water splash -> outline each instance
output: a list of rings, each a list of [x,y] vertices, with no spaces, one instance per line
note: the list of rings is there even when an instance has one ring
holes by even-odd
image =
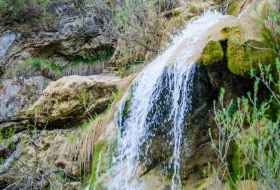
[[[197,52],[200,52],[207,39],[205,35],[207,29],[226,17],[216,12],[207,12],[198,19],[186,24],[186,28],[182,30],[181,35],[173,38],[173,43],[164,53],[160,55],[145,68],[138,76],[131,87],[131,91],[126,93],[122,100],[123,104],[119,105],[119,110],[116,119],[116,123],[118,127],[118,155],[114,160],[115,165],[111,175],[110,183],[108,185],[108,189],[113,190],[136,190],[140,188],[138,176],[143,173],[144,165],[148,163],[148,156],[152,142],[151,138],[155,136],[154,129],[169,122],[171,127],[165,135],[164,135],[168,141],[169,147],[172,147],[172,153],[169,160],[169,168],[173,169],[172,184],[172,190],[182,189],[180,177],[180,158],[181,150],[187,147],[182,147],[182,137],[183,129],[187,127],[184,122],[185,121],[186,113],[190,111],[192,103],[191,96],[195,67],[194,58]]]

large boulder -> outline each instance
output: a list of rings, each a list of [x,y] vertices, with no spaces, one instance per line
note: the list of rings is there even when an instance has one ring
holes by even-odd
[[[30,107],[19,112],[29,119],[35,118],[34,129],[31,125],[22,132],[13,136],[2,144],[0,141],[0,157],[4,162],[0,164],[0,185],[5,186],[10,185],[16,189],[20,186],[23,187],[27,186],[30,180],[34,180],[33,186],[36,190],[40,184],[45,188],[50,187],[50,183],[59,189],[81,189],[88,182],[85,180],[81,183],[81,179],[90,172],[92,160],[97,164],[97,160],[100,150],[109,154],[113,154],[116,143],[116,136],[110,141],[111,149],[107,150],[105,142],[109,141],[96,140],[108,135],[114,126],[112,122],[116,108],[116,102],[111,101],[117,98],[117,92],[122,93],[132,80],[134,76],[129,77],[122,79],[116,77],[97,75],[86,77],[78,76],[64,77],[55,82],[51,82],[43,92],[40,98]],[[42,130],[38,127],[40,123],[47,127]],[[56,129],[69,126],[76,128]],[[113,109],[106,112],[102,112],[109,107]],[[98,147],[95,151],[92,147]],[[105,172],[101,168],[99,172]],[[98,115],[101,111],[103,114]],[[105,129],[107,132],[103,133]]]
[[[113,95],[112,94],[117,92],[117,83],[119,82],[119,78],[111,76],[98,75],[86,76],[80,76],[74,75],[72,76],[64,77],[54,82],[51,82],[47,88],[43,92],[39,99],[27,110],[22,113],[27,114],[29,118],[34,118],[35,122],[38,123],[47,124],[53,128],[59,128],[64,127],[75,126],[75,124],[83,119],[91,117],[95,114],[98,114],[102,112],[107,109],[113,99]]]

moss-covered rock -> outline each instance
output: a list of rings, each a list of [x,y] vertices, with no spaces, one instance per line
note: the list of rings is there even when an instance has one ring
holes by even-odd
[[[228,15],[239,16],[240,13],[243,13],[246,8],[252,4],[252,0],[232,0],[230,4],[227,6],[227,10],[226,11]],[[253,9],[249,9],[249,13],[251,11],[255,11]],[[224,6],[227,2],[228,4],[228,1],[224,1]],[[246,12],[248,12],[247,10]]]
[[[117,133],[115,129],[114,130],[114,125],[115,124],[111,123],[106,131],[96,142],[94,146],[94,152],[92,166],[92,170],[90,180],[90,188],[88,189],[102,189],[102,184],[97,184],[101,188],[97,188],[95,183],[99,178],[101,176],[106,173],[108,169],[112,166],[112,159],[114,154],[115,154],[117,143]]]
[[[244,32],[238,27],[234,27],[230,28],[225,28],[221,31],[225,38],[228,39],[226,53],[228,69],[233,73],[244,77],[248,77],[251,69],[258,69],[258,65],[260,62],[264,64],[269,64],[274,62],[275,56],[272,51],[265,50],[261,49],[266,46],[261,42],[253,39],[245,40],[243,37]]]
[[[211,65],[211,64],[219,61],[223,59],[224,55],[224,53],[221,45],[219,41],[209,41],[204,48],[202,53],[201,56],[202,61],[204,65]]]
[[[108,106],[113,99],[112,94],[117,92],[117,85],[120,81],[119,78],[112,76],[99,76],[95,75],[91,76],[83,76],[73,75],[71,76],[64,77],[54,82],[50,83],[46,89],[42,93],[39,99],[30,107],[26,110],[23,110],[22,113],[23,114],[30,118],[36,118],[36,122],[39,124],[46,124],[53,128],[60,127],[58,128],[66,127],[64,128],[72,127],[81,123],[81,121],[91,115],[102,113]]]
[[[239,0],[234,0],[233,2],[229,4],[227,11],[227,12],[229,15],[238,16],[240,9],[242,5],[242,2]]]

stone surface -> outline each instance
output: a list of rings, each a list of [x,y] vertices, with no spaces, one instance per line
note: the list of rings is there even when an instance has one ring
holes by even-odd
[[[54,22],[47,22],[48,26],[42,31],[15,30],[11,31],[11,30],[0,32],[0,76],[9,68],[13,67],[23,60],[32,57],[38,57],[46,59],[50,62],[54,62],[60,66],[66,66],[73,60],[84,58],[91,58],[96,57],[105,52],[111,50],[108,44],[111,44],[110,40],[100,35],[101,23],[93,13],[84,11],[80,8],[75,6],[66,1],[52,1],[46,4],[46,9],[52,16]]]
[[[0,85],[0,125],[4,133],[7,128],[12,127],[16,124],[19,129],[23,127],[30,122],[27,117],[19,112],[31,105],[35,101],[39,98],[45,87],[45,86],[51,81],[42,77],[32,77],[28,79],[23,78],[18,80],[8,79],[3,81]]]
[[[117,92],[117,84],[120,80],[116,77],[109,76],[95,75],[85,77],[81,76],[73,75],[74,76],[64,77],[54,82],[51,82],[47,88],[43,91],[42,95],[28,110],[24,111],[29,117],[34,117],[37,123],[47,124],[55,128],[68,127],[75,126],[75,123],[81,121],[82,119],[90,117],[95,114],[98,114],[106,110],[113,98],[112,94]]]
[[[0,184],[3,186],[15,182],[24,183],[21,185],[28,185],[28,175],[31,181],[33,176],[34,177],[38,176],[38,183],[42,183],[43,187],[50,185],[49,182],[42,180],[41,175],[43,176],[49,172],[50,176],[45,175],[45,180],[49,179],[54,184],[59,186],[60,185],[64,187],[73,187],[73,189],[81,189],[81,184],[79,180],[83,172],[79,167],[77,171],[78,164],[72,159],[72,155],[65,158],[65,152],[66,148],[76,143],[69,138],[75,135],[77,138],[81,135],[82,131],[60,130],[46,131],[48,130],[38,131],[31,130],[17,135],[12,139],[21,139],[19,140],[14,140],[13,143],[14,148],[7,147],[6,154],[1,154],[1,159],[6,159],[4,169],[0,171]],[[52,172],[59,168],[67,171],[67,176],[63,175],[61,176],[59,172]],[[64,165],[59,164],[59,160],[63,159],[65,160]],[[73,181],[69,184],[64,180],[67,178]],[[12,162],[8,163],[8,157]],[[0,165],[2,169],[4,165]]]

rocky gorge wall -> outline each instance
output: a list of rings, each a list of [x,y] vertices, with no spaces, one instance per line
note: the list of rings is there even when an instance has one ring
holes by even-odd
[[[8,144],[1,144],[0,154],[3,159],[0,181],[3,186],[17,182],[24,184],[30,183],[26,179],[17,174],[16,170],[20,167],[23,174],[40,178],[47,177],[52,182],[58,184],[60,189],[80,189],[85,187],[81,179],[84,178],[86,182],[90,182],[90,189],[102,189],[104,181],[109,180],[107,172],[112,165],[112,157],[117,154],[115,149],[117,143],[113,120],[116,104],[134,76],[122,79],[104,73],[98,76],[61,76],[74,74],[83,75],[89,75],[101,73],[109,64],[108,56],[112,56],[113,49],[109,40],[97,33],[101,22],[92,15],[81,17],[82,13],[66,2],[54,1],[47,5],[59,23],[54,31],[36,33],[23,31],[5,31],[0,34],[0,61],[2,76],[11,68],[15,68],[25,60],[36,57],[43,57],[45,62],[54,63],[66,71],[62,75],[43,67],[29,75],[29,71],[19,72],[6,78],[1,82],[0,89],[1,99],[0,124],[4,137],[7,131],[17,125],[15,132],[23,131],[21,139],[16,138],[16,134]],[[201,189],[205,188],[204,180],[207,176],[202,172],[208,169],[208,163],[215,163],[217,159],[214,151],[210,149],[211,141],[208,131],[212,129],[214,140],[217,136],[217,131],[213,118],[213,101],[218,99],[220,87],[224,87],[226,91],[226,102],[233,98],[243,95],[251,90],[253,81],[247,77],[250,69],[256,67],[259,60],[267,64],[274,60],[275,55],[246,46],[247,42],[262,46],[261,40],[258,35],[254,20],[256,16],[253,11],[249,11],[240,18],[232,16],[225,21],[216,25],[207,32],[208,39],[204,48],[197,54],[192,93],[192,111],[188,113],[185,122],[189,127],[184,129],[183,136],[188,138],[189,153],[182,156],[180,164],[182,169],[180,175],[185,189]],[[169,158],[168,151],[164,155],[162,150],[168,150],[167,145],[159,138],[155,137],[153,146],[149,153],[149,163],[145,172],[140,175],[143,183],[142,189],[171,189],[170,180],[172,172],[164,174],[163,169],[165,160]],[[196,10],[214,6],[216,2],[205,2],[194,1],[163,15],[171,18],[166,23],[167,32],[174,21],[189,19],[197,14],[190,5],[197,6]],[[125,48],[119,43],[114,42],[116,48],[110,64],[121,66],[125,61],[122,52]],[[90,68],[86,66],[81,71],[70,64],[77,60],[86,62],[95,57],[101,68]],[[151,53],[136,48],[135,60],[149,58]],[[238,7],[235,3],[232,9],[235,15],[245,9],[249,1],[240,2]],[[46,180],[43,185],[35,182],[32,188],[47,187],[51,185]],[[168,128],[168,123],[154,134],[164,134]],[[26,130],[27,126],[35,127],[36,131]],[[90,125],[82,129],[89,118]],[[239,43],[231,42],[232,35]],[[70,179],[61,184],[59,179]],[[86,179],[83,175],[89,175],[91,169],[90,179]],[[14,158],[23,162],[10,162]],[[15,163],[16,167],[10,169],[11,163]],[[246,40],[241,36],[246,32]],[[31,171],[32,167],[36,167],[36,171]],[[87,69],[93,72],[86,73]],[[130,99],[126,102],[129,106]],[[255,1],[259,4],[263,1]],[[18,71],[22,71],[21,66]]]

